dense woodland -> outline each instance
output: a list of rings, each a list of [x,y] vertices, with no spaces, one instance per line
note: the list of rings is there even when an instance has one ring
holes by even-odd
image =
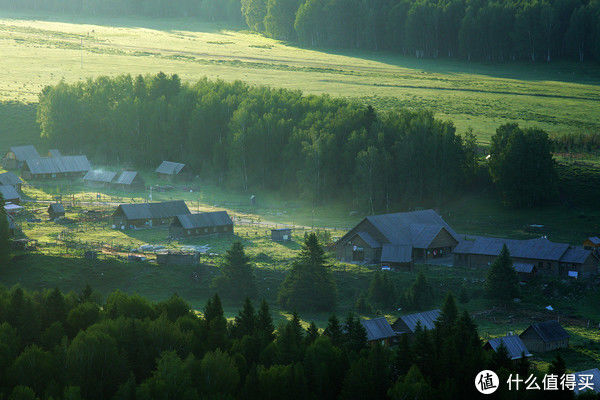
[[[176,74],[170,77],[160,73],[154,76],[142,77],[121,76],[114,78],[103,77],[74,84],[61,83],[44,89],[40,96],[38,115],[43,137],[52,145],[58,146],[66,153],[85,153],[99,163],[124,163],[151,170],[164,160],[183,162],[193,174],[244,189],[261,188],[302,195],[318,204],[321,200],[355,194],[358,202],[372,209],[388,209],[392,204],[441,199],[468,185],[475,171],[475,135],[458,136],[452,123],[436,120],[431,113],[422,111],[377,112],[371,107],[326,95],[306,96],[297,91],[250,86],[243,83],[202,80],[192,85],[182,84]]]
[[[527,361],[512,363],[504,351],[488,354],[484,352],[475,325],[467,313],[459,313],[451,295],[447,297],[436,329],[429,331],[418,330],[413,340],[402,339],[397,346],[367,345],[365,331],[357,318],[351,315],[342,320],[332,316],[324,330],[318,330],[314,324],[304,327],[296,314],[275,328],[267,303],[263,301],[257,311],[249,299],[232,322],[225,319],[219,297],[215,295],[207,303],[201,316],[191,312],[189,305],[176,295],[165,301],[153,304],[142,298],[114,291],[104,303],[88,286],[80,294],[70,293],[65,295],[57,289],[31,293],[19,287],[10,289],[0,288],[0,398],[13,400],[58,399],[322,399],[445,399],[474,398],[473,378],[478,371],[487,368],[497,371],[504,381],[510,372],[527,376],[534,372]],[[559,359],[550,366],[550,371],[561,375],[565,370],[564,362]],[[514,398],[515,393],[501,391],[498,398]],[[528,397],[547,396],[540,391],[531,391]],[[569,393],[554,393],[559,398],[569,398]]]
[[[583,61],[600,59],[600,0],[529,0],[525,1],[463,0],[241,0],[152,0],[148,1],[134,0],[117,1],[113,0],[0,0],[0,8],[109,16],[136,15],[158,17],[190,17],[211,21],[228,21],[241,25],[245,22],[251,29],[275,38],[315,47],[381,50],[428,58],[448,57],[493,62],[504,62],[520,60],[549,62],[558,59]]]

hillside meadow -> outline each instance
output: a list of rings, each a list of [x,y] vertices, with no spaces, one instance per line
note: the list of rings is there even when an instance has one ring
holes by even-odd
[[[538,126],[553,134],[599,132],[600,69],[597,65],[564,63],[489,65],[448,60],[422,60],[383,53],[361,52],[332,52],[298,48],[259,35],[217,24],[198,23],[191,20],[160,19],[57,17],[50,15],[29,15],[0,12],[0,54],[7,55],[0,58],[0,70],[6,72],[0,80],[0,101],[35,102],[43,86],[63,80],[70,82],[101,75],[144,74],[162,71],[168,74],[176,73],[185,81],[192,82],[204,76],[228,80],[241,80],[254,84],[302,90],[308,93],[322,93],[356,99],[382,109],[400,108],[426,108],[434,111],[438,117],[452,120],[460,133],[472,126],[482,144],[487,144],[497,125],[514,120],[524,126]],[[11,136],[12,127],[3,123],[2,132]]]

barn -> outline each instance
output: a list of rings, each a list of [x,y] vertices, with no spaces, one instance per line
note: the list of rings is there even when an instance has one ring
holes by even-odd
[[[590,250],[586,250],[581,246],[572,246],[568,244],[552,242],[545,237],[533,239],[523,240],[476,236],[464,238],[454,250],[454,264],[469,267],[485,267],[491,264],[499,255],[503,245],[507,246],[514,264],[518,266],[524,264],[529,264],[535,266],[535,273],[558,276],[568,276],[580,278],[586,278],[598,274],[598,259]]]
[[[284,241],[289,241],[293,238],[291,236],[292,232],[291,228],[281,228],[277,229],[271,229],[271,240],[279,242]]]
[[[515,335],[507,335],[505,336],[491,339],[485,343],[484,348],[485,350],[497,352],[502,345],[507,350],[508,356],[511,360],[515,360],[520,359],[524,356],[525,357],[532,357],[527,348],[519,336]]]
[[[568,347],[569,343],[570,334],[560,325],[558,321],[552,320],[533,324],[532,324],[519,335],[525,346],[532,351],[539,352],[544,352]]]
[[[20,192],[22,188],[22,181],[18,176],[11,172],[7,172],[3,173],[0,173],[0,185],[4,185],[11,186],[15,187],[16,190]]]
[[[8,185],[0,185],[0,193],[5,202],[10,202],[14,204],[19,204],[21,200],[21,198],[15,187]]]
[[[175,217],[179,215],[190,214],[190,211],[184,201],[179,200],[177,201],[172,201],[152,203],[126,204],[119,205],[112,216],[112,221],[115,226],[119,227],[123,226],[128,227],[155,226],[160,225],[170,224]]]
[[[405,266],[410,267],[414,261],[426,262],[431,259],[450,255],[453,249],[459,242],[459,237],[449,225],[433,210],[422,210],[418,211],[368,216],[336,242],[335,247],[336,256],[340,261],[393,266]]]
[[[118,178],[111,184],[125,190],[136,190],[145,188],[145,183],[143,179],[139,173],[135,171],[122,171]]]
[[[87,174],[91,169],[90,163],[85,155],[78,156],[65,156],[57,158],[42,158],[26,160],[23,166],[22,175],[25,179],[37,179],[60,178],[81,177]]]
[[[216,234],[233,234],[233,222],[226,211],[217,211],[215,212],[206,212],[195,214],[189,214],[178,215],[174,218],[170,228],[170,233],[173,237],[196,236],[200,236]]]
[[[393,330],[399,335],[404,334],[412,335],[416,331],[418,324],[422,329],[431,330],[435,328],[435,321],[440,317],[441,311],[438,309],[400,316],[392,325]]]
[[[15,146],[11,147],[9,151],[4,155],[2,162],[4,168],[9,169],[18,169],[22,168],[26,160],[33,159],[39,159],[40,156],[36,149],[33,145],[27,145],[23,146]]]
[[[89,170],[83,178],[84,184],[91,186],[105,186],[111,183],[114,179],[117,174],[116,172],[100,170]]]
[[[58,203],[53,203],[51,204],[50,204],[47,211],[49,215],[50,218],[54,220],[54,219],[65,216],[65,210],[62,204]]]
[[[176,176],[179,175],[185,166],[185,164],[168,161],[163,161],[160,165],[155,171],[161,177],[165,179],[172,179]]]
[[[397,336],[395,331],[392,328],[387,319],[383,317],[378,318],[363,320],[361,319],[360,321],[366,332],[367,336],[367,343],[376,343],[378,342],[382,344],[390,345],[394,344]]]

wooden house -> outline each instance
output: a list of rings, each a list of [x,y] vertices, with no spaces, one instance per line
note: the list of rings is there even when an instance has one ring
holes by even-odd
[[[292,232],[291,228],[280,228],[278,229],[271,229],[271,240],[279,242],[288,241],[292,240],[291,234]]]
[[[568,347],[570,335],[558,322],[553,320],[532,324],[519,335],[520,338],[528,349],[535,352],[544,352]]]
[[[521,359],[523,356],[527,357],[531,357],[532,355],[518,335],[507,335],[505,336],[491,339],[485,343],[484,348],[485,350],[497,352],[501,346],[504,346],[510,359],[513,360]]]
[[[336,257],[342,261],[360,263],[410,267],[414,261],[425,262],[431,259],[450,255],[455,246],[459,243],[459,237],[449,225],[432,209],[409,212],[368,216],[336,242],[335,247]]]
[[[559,276],[574,276],[580,278],[592,277],[598,273],[599,260],[590,250],[586,250],[581,246],[572,246],[566,243],[558,243],[552,242],[545,237],[533,239],[522,240],[477,236],[463,238],[454,250],[454,264],[469,267],[486,267],[492,264],[501,252],[503,245],[507,246],[514,264],[532,264],[535,268],[535,273],[539,274]]]
[[[374,343],[378,342],[382,344],[389,345],[394,344],[397,337],[397,335],[394,331],[389,323],[386,318],[382,317],[366,320],[360,320],[360,321],[366,332],[367,336],[367,343]]]
[[[145,183],[143,179],[139,173],[135,171],[122,171],[118,178],[112,182],[112,185],[124,190],[143,190],[145,187]]]
[[[116,172],[100,170],[90,170],[84,175],[83,180],[86,185],[98,187],[99,186],[106,186],[112,182],[117,174]]]
[[[163,161],[155,171],[160,177],[166,179],[171,180],[175,177],[181,173],[185,166],[185,164],[168,161]]]
[[[26,179],[41,179],[64,178],[76,178],[84,176],[91,170],[91,166],[86,156],[82,155],[78,156],[65,156],[57,158],[47,158],[29,159],[25,161],[22,171],[22,176]]]
[[[600,250],[600,238],[593,236],[594,237],[590,237],[584,241],[583,245],[584,249],[589,250]]]
[[[217,211],[215,212],[206,212],[195,214],[189,213],[175,216],[170,227],[170,234],[174,237],[197,236],[202,236],[216,234],[233,234],[233,222],[226,211]]]
[[[171,223],[175,217],[179,215],[190,214],[190,211],[184,201],[181,200],[177,201],[172,201],[152,203],[126,204],[119,205],[112,216],[112,222],[117,227],[123,227],[130,228],[135,227],[165,225]]]
[[[33,159],[39,159],[40,155],[39,154],[33,145],[27,145],[23,146],[15,146],[11,147],[9,151],[3,156],[2,163],[5,169],[18,169],[22,168],[26,160]]]
[[[0,173],[0,185],[13,186],[19,192],[21,192],[22,188],[22,181],[18,176],[11,172],[7,172],[3,173]]]
[[[425,330],[431,330],[435,328],[435,322],[440,317],[441,311],[438,309],[401,316],[391,325],[393,329],[397,335],[401,335],[405,334],[410,335],[414,334],[418,326]]]
[[[54,220],[54,219],[65,216],[65,210],[62,204],[60,203],[53,203],[51,204],[50,204],[47,211],[49,215],[50,218]]]
[[[10,202],[14,204],[19,204],[21,200],[21,198],[15,187],[8,185],[0,185],[0,194],[1,194],[4,201],[5,202]]]

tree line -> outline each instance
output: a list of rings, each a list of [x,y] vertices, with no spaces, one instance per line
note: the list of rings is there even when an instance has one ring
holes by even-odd
[[[189,399],[404,399],[408,398],[431,399],[475,398],[473,380],[476,373],[487,368],[496,370],[504,381],[510,373],[536,374],[527,361],[511,362],[504,349],[496,353],[484,353],[476,327],[467,312],[459,313],[452,295],[448,295],[434,330],[427,331],[419,327],[411,340],[404,334],[397,346],[389,347],[376,343],[368,344],[365,330],[357,317],[349,315],[341,321],[333,314],[322,331],[313,323],[304,326],[297,314],[275,326],[268,304],[263,301],[258,308],[248,299],[233,320],[226,320],[218,294],[209,299],[201,315],[195,314],[184,300],[174,294],[170,299],[155,303],[138,296],[115,291],[104,301],[88,286],[80,293],[63,294],[59,289],[30,292],[19,287],[0,290],[0,397],[12,400],[61,399]],[[564,373],[564,363],[559,359],[551,365],[549,372]],[[501,390],[499,398],[514,398],[515,393]]]
[[[419,57],[435,58],[443,57],[492,62],[505,62],[520,60],[549,62],[558,59],[584,61],[600,59],[600,2],[596,0],[530,0],[526,1],[470,0],[215,0],[180,0],[175,2],[166,0],[127,0],[123,1],[107,0],[0,0],[0,8],[21,10],[48,11],[87,15],[173,17],[190,17],[208,21],[228,21],[246,25],[251,29],[274,38],[298,43],[305,46],[389,51]]]
[[[504,62],[516,60],[547,61],[561,58],[582,61],[600,58],[600,2],[575,0],[485,1],[461,0],[268,0],[242,0],[242,11],[249,27],[274,38],[298,42],[304,45],[392,51],[414,56],[432,58],[444,57],[495,62]]]
[[[438,201],[457,192],[471,181],[476,161],[476,147],[474,134],[459,136],[452,122],[436,120],[430,112],[406,110],[379,112],[363,104],[326,95],[304,95],[299,91],[253,86],[240,82],[211,81],[203,79],[193,84],[182,84],[177,75],[160,74],[145,77],[125,75],[113,78],[102,77],[72,84],[62,83],[44,88],[39,98],[38,117],[43,139],[69,153],[83,153],[100,163],[132,164],[142,169],[153,169],[164,160],[183,162],[191,173],[226,185],[248,190],[254,188],[275,190],[303,196],[316,204],[328,199],[353,196],[358,204],[372,210],[390,209],[393,204],[409,205],[413,202]]]

